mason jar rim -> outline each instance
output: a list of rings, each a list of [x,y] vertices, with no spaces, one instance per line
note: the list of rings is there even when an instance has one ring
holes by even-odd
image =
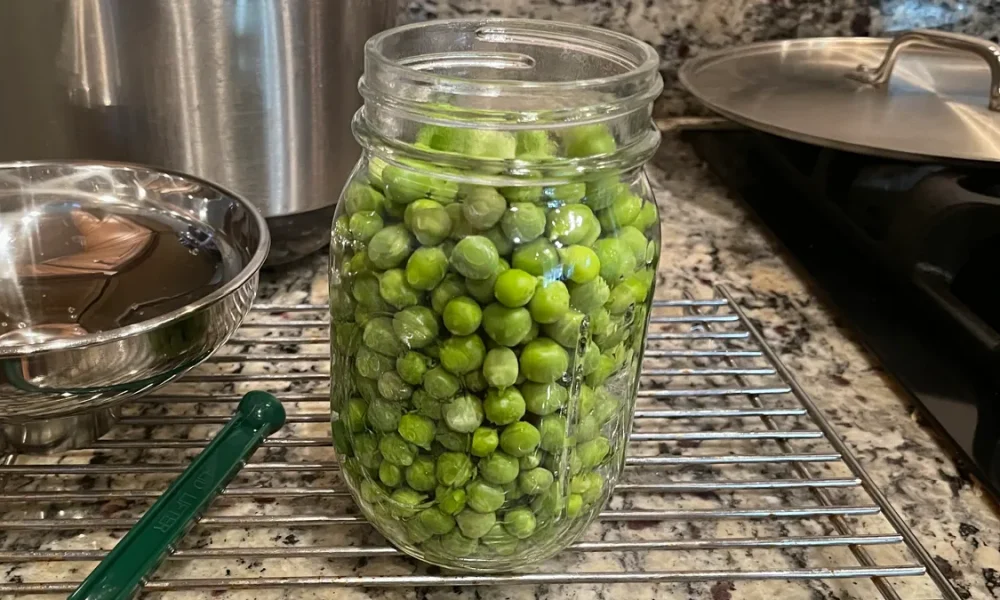
[[[652,46],[631,36],[594,26],[536,19],[487,17],[489,18],[474,18],[443,19],[409,24],[386,30],[370,38],[365,45],[365,59],[400,74],[426,82],[460,87],[470,91],[480,88],[494,90],[499,87],[510,89],[578,92],[587,89],[612,86],[647,77],[659,68],[659,55]],[[589,50],[593,53],[630,62],[631,66],[625,71],[607,76],[559,81],[528,81],[497,79],[480,79],[432,73],[410,66],[411,62],[387,57],[384,53],[384,46],[388,40],[419,29],[445,28],[466,23],[480,23],[476,30],[476,35],[504,37],[508,28],[541,35],[532,39],[537,42],[560,44],[572,43],[581,50]],[[619,43],[618,49],[608,43],[602,43],[602,39]],[[630,50],[632,60],[625,54]]]

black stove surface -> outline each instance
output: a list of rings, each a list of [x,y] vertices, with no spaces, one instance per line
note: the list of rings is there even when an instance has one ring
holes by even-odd
[[[807,270],[826,297],[887,369],[906,389],[932,423],[952,441],[963,467],[973,473],[996,498],[1000,499],[1000,334],[1000,170],[994,171],[900,162],[829,150],[744,130],[686,131],[685,137],[721,180],[743,198]]]

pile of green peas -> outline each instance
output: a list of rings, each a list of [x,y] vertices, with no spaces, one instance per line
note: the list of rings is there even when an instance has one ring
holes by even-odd
[[[590,521],[610,494],[612,463],[622,458],[659,252],[657,207],[639,194],[617,173],[550,186],[533,186],[528,176],[521,185],[498,187],[460,183],[462,172],[410,159],[388,164],[374,157],[351,178],[334,223],[332,288],[334,440],[347,478],[369,518],[395,542],[433,562],[454,566],[466,558],[512,556],[526,547],[548,548],[576,520]],[[535,161],[613,154],[615,139],[603,126],[582,126],[558,134],[542,131],[510,132],[425,126],[416,137],[416,148],[477,158]]]

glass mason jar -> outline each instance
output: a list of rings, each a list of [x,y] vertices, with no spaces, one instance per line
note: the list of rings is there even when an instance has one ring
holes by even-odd
[[[633,414],[660,246],[658,211],[642,168],[660,143],[650,110],[662,87],[656,51],[636,39],[597,28],[544,21],[489,19],[427,22],[393,29],[371,38],[365,48],[365,74],[359,86],[365,101],[353,124],[364,152],[337,205],[331,244],[332,409],[334,439],[344,478],[364,516],[388,539],[406,553],[441,566],[476,571],[510,570],[541,560],[572,543],[599,514],[621,472]]]

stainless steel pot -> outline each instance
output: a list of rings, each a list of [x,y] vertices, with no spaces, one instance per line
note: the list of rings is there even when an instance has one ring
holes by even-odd
[[[281,263],[311,252],[328,242],[333,203],[359,153],[350,131],[351,117],[361,103],[354,84],[362,74],[364,41],[394,20],[397,0],[47,0],[43,2],[0,2],[0,21],[8,25],[0,41],[0,160],[79,158],[137,162],[190,173],[228,187],[253,202],[267,218],[274,242],[269,263]]]

